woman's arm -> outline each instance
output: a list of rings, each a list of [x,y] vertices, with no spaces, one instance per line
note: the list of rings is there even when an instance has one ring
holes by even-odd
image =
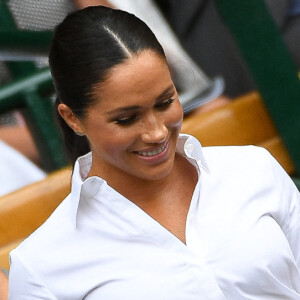
[[[294,191],[292,191],[290,195],[287,195],[291,198],[290,199],[286,199],[289,204],[287,208],[287,226],[285,226],[284,230],[295,258],[295,260],[299,270],[300,270],[300,194],[295,187]]]
[[[272,182],[276,190],[276,192],[279,197],[278,216],[277,220],[281,227],[289,243],[291,249],[293,253],[298,269],[300,270],[300,193],[288,174],[285,171],[272,156],[272,171],[273,175]]]
[[[9,300],[38,300],[42,299],[47,300],[53,300],[57,299],[50,291],[46,285],[39,277],[35,272],[31,270],[24,258],[21,259],[16,253],[17,250],[13,250],[10,254],[10,261],[9,284]]]

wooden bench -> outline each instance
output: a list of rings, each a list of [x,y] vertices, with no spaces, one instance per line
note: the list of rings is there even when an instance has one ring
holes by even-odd
[[[66,168],[61,170],[53,172],[44,179],[35,183],[29,185],[21,189],[0,197],[0,268],[8,268],[8,254],[10,250],[14,248],[25,238],[43,223],[70,191],[71,168]]]
[[[287,172],[291,175],[295,172],[295,168],[283,143],[258,93],[254,92],[238,98],[228,104],[213,110],[199,114],[193,113],[185,118],[183,123],[182,132],[191,134],[198,138],[203,146],[234,145],[254,145],[261,146],[269,150],[271,153],[279,162]]]

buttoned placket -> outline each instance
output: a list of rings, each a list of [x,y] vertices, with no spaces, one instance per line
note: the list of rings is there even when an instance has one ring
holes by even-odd
[[[201,242],[193,224],[194,218],[194,212],[199,201],[200,185],[200,180],[198,180],[192,199],[186,222],[186,230],[187,244],[183,243],[174,235],[149,215],[133,203],[115,191],[115,199],[117,200],[111,202],[111,205],[115,207],[116,214],[122,210],[122,216],[126,215],[130,222],[134,222],[136,227],[140,229],[140,235],[142,239],[147,238],[160,247],[164,247],[166,251],[173,255],[186,266],[186,272],[192,275],[189,275],[199,282],[199,289],[203,295],[207,295],[205,299],[223,300],[226,299],[221,290],[213,274],[205,260],[204,255],[205,251],[197,251],[205,246]],[[94,177],[86,179],[82,186],[82,191],[86,196],[95,197],[99,191],[101,186],[101,179]],[[198,167],[198,176],[202,175],[200,170]],[[125,206],[124,201],[127,202]]]
[[[194,212],[199,201],[200,185],[201,180],[198,180],[192,199],[186,222],[186,230],[187,244],[183,243],[174,235],[154,219],[132,202],[111,188],[115,195],[116,200],[111,202],[110,205],[114,206],[117,215],[121,210],[123,216],[126,215],[129,222],[135,222],[135,226],[140,229],[140,234],[143,239],[148,237],[151,242],[156,244],[160,247],[164,247],[166,251],[173,255],[186,266],[186,270],[193,278],[199,282],[199,293],[206,299],[222,300],[226,299],[206,261],[204,255],[205,251],[198,251],[198,249],[205,248],[199,239],[199,235],[193,226]],[[102,179],[95,177],[89,177],[81,185],[80,197],[82,196],[94,198],[98,198],[97,193],[101,193]],[[200,158],[192,158],[196,146],[187,141],[184,150],[187,159],[196,167],[200,179],[201,173],[201,168],[205,171],[205,167]]]
[[[201,241],[199,230],[195,225],[196,212],[198,208],[200,199],[201,183],[201,171],[207,171],[206,166],[202,163],[201,159],[196,159],[192,158],[192,153],[196,147],[192,144],[187,144],[187,147],[185,147],[185,153],[189,161],[196,167],[198,175],[198,181],[195,188],[191,201],[190,206],[187,217],[186,224],[186,249],[189,253],[193,266],[191,266],[191,270],[201,281],[206,283],[205,289],[206,289],[210,299],[226,299],[218,284],[214,275],[206,261],[205,256],[205,245],[204,241]]]
[[[198,251],[198,249],[204,249],[204,244],[200,241],[198,233],[193,225],[195,216],[194,213],[199,202],[201,179],[200,181],[201,170],[207,170],[200,159],[192,159],[189,150],[194,151],[194,145],[189,145],[185,151],[187,158],[196,168],[198,173],[199,179],[195,188],[188,213],[186,223],[186,231],[187,243],[185,244],[153,218],[129,200],[125,198],[125,200],[129,201],[129,205],[124,212],[130,220],[137,220],[137,225],[141,230],[141,236],[145,237],[148,236],[160,247],[164,246],[165,249],[173,254],[187,266],[189,272],[198,280],[201,285],[202,292],[206,295],[206,299],[222,300],[226,299],[213,274],[205,260],[204,251]]]

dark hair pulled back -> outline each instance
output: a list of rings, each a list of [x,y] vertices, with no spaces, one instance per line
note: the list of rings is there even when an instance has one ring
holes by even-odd
[[[95,85],[100,85],[105,79],[110,70],[115,66],[121,63],[132,55],[138,54],[144,50],[151,50],[165,58],[164,51],[155,36],[146,24],[138,18],[131,14],[120,10],[117,10],[102,6],[93,6],[71,13],[56,27],[50,50],[49,61],[51,71],[56,91],[57,98],[56,103],[56,112],[59,123],[63,133],[66,146],[70,158],[73,164],[78,157],[91,151],[86,137],[77,136],[61,117],[57,111],[57,106],[61,103],[66,104],[78,118],[83,118],[87,109],[94,101],[91,91]]]

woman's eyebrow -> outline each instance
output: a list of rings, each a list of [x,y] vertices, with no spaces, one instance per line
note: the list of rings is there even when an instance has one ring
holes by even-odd
[[[174,85],[172,84],[166,88],[157,98],[156,101],[165,100],[164,98],[167,96],[168,96],[172,93],[173,94],[175,92]]]
[[[105,114],[109,115],[112,115],[126,112],[130,111],[134,111],[139,109],[142,107],[135,105],[134,106],[130,106],[122,107],[116,109],[108,112]]]
[[[107,112],[107,115],[112,115],[126,112],[131,111],[135,111],[141,109],[141,107],[137,105],[132,105],[134,106],[127,106],[121,107],[111,111]],[[165,97],[170,95],[170,94],[175,92],[174,85],[172,84],[166,88],[162,93],[158,95],[157,99],[156,97],[156,102],[158,101],[165,100]]]

